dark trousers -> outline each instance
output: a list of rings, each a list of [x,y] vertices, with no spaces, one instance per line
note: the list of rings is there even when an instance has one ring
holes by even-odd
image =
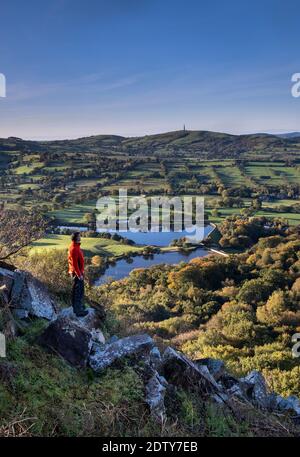
[[[80,280],[76,275],[73,275],[72,297],[72,303],[73,309],[75,314],[83,310],[84,308],[84,280]]]

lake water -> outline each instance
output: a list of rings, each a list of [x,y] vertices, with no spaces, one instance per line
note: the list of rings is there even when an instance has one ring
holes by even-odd
[[[111,233],[117,233],[123,237],[127,238],[133,241],[139,245],[149,245],[162,247],[165,246],[169,246],[172,241],[176,239],[184,237],[188,237],[191,242],[197,242],[201,241],[208,236],[208,235],[213,229],[213,227],[209,225],[201,228],[194,229],[193,231],[183,230],[181,232],[169,231],[164,232],[162,231],[151,231],[146,232],[136,231],[108,231]],[[60,229],[66,229],[82,231],[86,231],[88,229],[85,227],[81,227],[59,226]]]
[[[106,283],[112,280],[119,280],[124,278],[129,275],[131,271],[137,268],[146,268],[160,264],[177,264],[180,262],[187,262],[194,258],[207,256],[210,252],[203,248],[199,248],[195,250],[187,253],[178,251],[155,254],[151,257],[137,256],[133,257],[129,263],[125,258],[115,262],[117,263],[108,267],[105,272],[94,284],[98,286]]]
[[[187,262],[194,258],[208,255],[209,251],[201,247],[195,250],[187,252],[177,251],[155,254],[148,257],[140,256],[132,257],[130,260],[126,259],[117,260],[115,264],[108,267],[105,272],[94,284],[100,286],[112,280],[119,280],[124,278],[129,275],[131,271],[137,268],[146,268],[160,264],[177,264],[181,262]],[[110,233],[117,233],[133,241],[138,245],[149,245],[161,247],[170,245],[173,240],[178,238],[187,237],[189,241],[194,242],[203,241],[214,228],[209,225],[192,231],[184,230],[180,232],[167,232],[159,231],[153,232],[129,231],[125,232],[121,231],[110,231]],[[61,229],[69,229],[83,231],[88,229],[85,227],[80,227],[60,226]]]
[[[162,231],[153,231],[149,232],[133,231],[129,231],[125,232],[119,231],[117,233],[124,237],[134,241],[136,244],[143,245],[150,245],[162,247],[165,246],[169,246],[172,241],[179,238],[186,237],[192,242],[197,242],[201,241],[208,236],[208,235],[212,230],[214,228],[209,225],[202,228],[195,229],[192,231],[182,230],[181,232],[169,231],[164,232]]]

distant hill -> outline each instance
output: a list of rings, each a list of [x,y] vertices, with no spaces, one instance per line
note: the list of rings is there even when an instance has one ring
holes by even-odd
[[[123,145],[137,151],[143,149],[150,152],[163,150],[184,151],[198,153],[203,153],[212,154],[218,156],[237,154],[258,150],[264,150],[272,148],[283,148],[292,146],[290,140],[285,139],[281,139],[276,136],[264,134],[240,135],[234,135],[223,133],[207,131],[176,131],[162,134],[152,135],[136,138],[130,138],[123,141]]]
[[[10,137],[6,139],[0,139],[0,151],[42,152],[93,152],[106,153],[109,151],[117,151],[134,155],[144,154],[185,153],[189,153],[210,156],[224,157],[237,156],[244,153],[251,152],[256,152],[286,150],[300,145],[300,134],[287,137],[262,133],[258,134],[238,135],[207,131],[182,131],[184,130],[137,137],[131,137],[127,138],[115,135],[101,135],[72,139],[49,141],[38,141],[24,140],[14,137]]]
[[[5,150],[10,151],[15,150],[27,152],[43,152],[58,150],[63,151],[82,152],[99,150],[118,145],[125,139],[123,137],[114,135],[99,135],[97,136],[92,136],[69,140],[39,141],[25,140],[14,137],[10,137],[6,139],[0,139],[0,151]]]
[[[281,138],[291,139],[292,138],[300,138],[300,132],[289,132],[291,133],[278,134],[277,136]]]

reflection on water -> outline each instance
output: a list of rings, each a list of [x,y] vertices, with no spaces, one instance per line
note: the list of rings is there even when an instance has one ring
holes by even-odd
[[[133,269],[140,268],[147,268],[159,264],[176,264],[180,262],[187,262],[192,259],[198,257],[207,256],[210,252],[203,248],[199,248],[191,252],[178,251],[155,254],[147,257],[142,256],[138,256],[128,259],[123,259],[116,261],[114,265],[110,265],[105,272],[95,283],[95,285],[100,285],[112,280],[118,280],[128,276]],[[193,242],[202,241],[214,228],[209,225],[204,227],[199,228],[193,232],[186,230],[179,232],[165,231],[150,231],[146,232],[136,231],[110,231],[110,233],[118,233],[123,237],[131,240],[140,245],[149,245],[162,247],[169,246],[172,241],[183,237],[187,237],[189,241]],[[88,229],[85,227],[76,227],[76,229],[82,231]],[[61,226],[60,229],[73,229],[73,227]]]
[[[178,239],[183,237],[187,237],[190,242],[197,242],[201,241],[208,236],[208,234],[212,231],[213,227],[209,225],[204,227],[198,228],[193,231],[183,230],[181,232],[163,231],[151,231],[146,232],[136,231],[117,231],[115,232],[111,231],[111,233],[117,233],[123,237],[127,238],[133,241],[137,244],[142,245],[165,246],[169,246],[174,239]]]
[[[155,254],[148,257],[140,256],[136,256],[130,259],[124,259],[117,261],[114,265],[110,265],[105,272],[95,283],[95,285],[101,285],[113,280],[119,280],[129,275],[131,271],[137,268],[147,268],[159,264],[176,264],[180,262],[187,262],[194,258],[208,255],[210,252],[203,248],[199,248],[191,252],[186,252],[178,251]]]
[[[136,231],[115,231],[109,230],[109,233],[116,233],[135,242],[137,244],[142,245],[165,246],[169,246],[171,242],[175,239],[186,237],[192,242],[198,242],[203,240],[212,231],[213,227],[209,225],[204,227],[199,228],[193,231],[183,230],[180,232],[165,231],[167,232],[159,231],[151,231],[146,232]],[[85,227],[77,227],[59,226],[61,230],[67,229],[85,231],[88,229]]]

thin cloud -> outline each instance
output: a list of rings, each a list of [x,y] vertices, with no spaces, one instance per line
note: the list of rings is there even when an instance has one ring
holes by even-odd
[[[131,75],[107,81],[107,77],[104,78],[104,74],[91,74],[75,79],[61,82],[29,83],[21,83],[10,84],[8,88],[8,100],[14,102],[20,102],[28,100],[46,97],[50,95],[69,94],[78,94],[92,91],[95,95],[98,93],[104,93],[136,84],[141,80],[142,75],[140,74]]]

